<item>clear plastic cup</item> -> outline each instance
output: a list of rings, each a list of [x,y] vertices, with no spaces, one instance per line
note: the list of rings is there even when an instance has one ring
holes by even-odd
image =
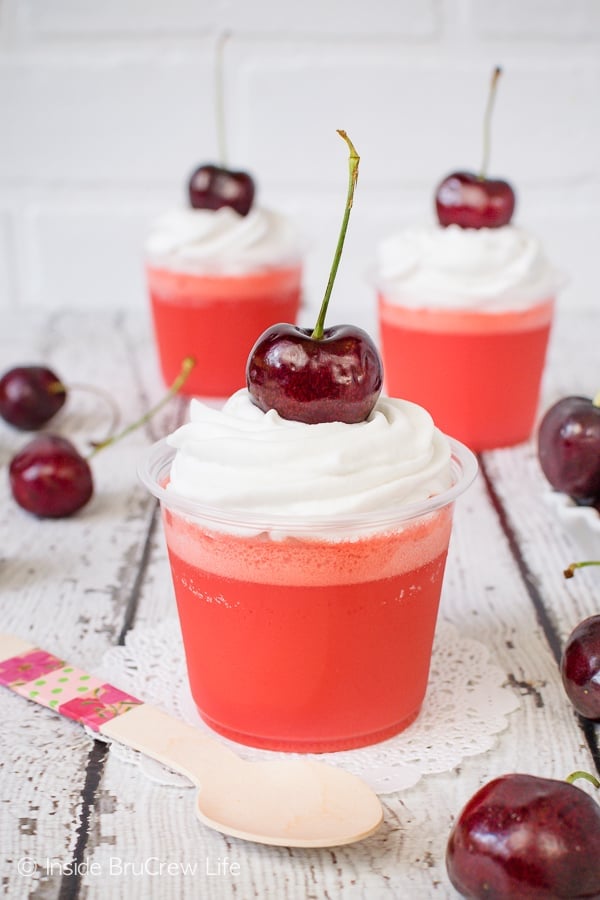
[[[535,423],[555,302],[554,297],[544,297],[524,309],[488,312],[465,309],[438,309],[435,304],[403,305],[380,287],[378,293],[379,322],[386,391],[391,395],[408,397],[428,410],[441,430],[453,435],[476,452],[520,443],[529,439]]]
[[[421,503],[364,514],[311,521],[261,517],[201,506],[167,489],[174,450],[164,440],[155,444],[140,465],[140,479],[160,502],[191,691],[201,717],[217,732],[244,744],[277,750],[320,752],[367,746],[402,731],[417,717],[426,692],[432,648],[455,500],[473,481],[478,467],[474,456],[464,445],[451,440],[453,484],[448,490]]]
[[[302,267],[299,263],[259,268],[242,274],[204,274],[147,263],[146,275],[150,298],[156,346],[163,378],[166,384],[171,384],[180,372],[183,360],[190,355],[197,360],[181,391],[187,395],[224,398],[245,385],[245,363],[249,353],[260,334],[275,322],[296,322],[301,300]]]

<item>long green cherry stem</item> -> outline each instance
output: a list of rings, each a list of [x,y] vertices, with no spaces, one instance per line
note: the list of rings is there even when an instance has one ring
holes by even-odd
[[[593,566],[600,565],[600,560],[588,560],[584,561],[579,561],[571,564],[565,569],[563,573],[565,578],[570,578],[574,577],[576,569],[585,567],[589,566]]]
[[[581,778],[585,779],[592,783],[597,789],[600,789],[600,782],[595,776],[590,773],[583,771],[578,770],[572,773],[565,779],[567,782],[572,784],[576,779]]]
[[[230,32],[226,31],[220,35],[217,42],[215,60],[215,117],[219,164],[225,168],[227,165],[227,152],[225,110],[224,83],[224,47],[230,36]]]
[[[101,450],[111,445],[132,432],[146,423],[176,394],[177,394],[187,379],[195,364],[194,357],[185,357],[182,363],[181,370],[161,400],[146,413],[117,434],[110,437],[103,441],[94,444],[92,450],[88,455],[88,460]]]
[[[317,321],[311,335],[312,339],[319,340],[323,337],[325,319],[333,286],[336,276],[341,256],[353,202],[354,192],[358,177],[358,171],[360,159],[350,139],[345,131],[338,129],[337,133],[344,139],[349,149],[349,180],[346,205],[339,236],[327,285]]]
[[[502,72],[501,67],[496,66],[493,72],[484,116],[483,139],[483,153],[479,179],[483,181],[487,177],[490,153],[491,139],[490,141],[491,119],[496,93],[497,83]]]

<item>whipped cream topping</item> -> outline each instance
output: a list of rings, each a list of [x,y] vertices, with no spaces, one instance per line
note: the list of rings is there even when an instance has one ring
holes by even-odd
[[[289,219],[280,214],[257,206],[244,217],[228,206],[217,210],[195,209],[190,207],[171,210],[155,221],[146,240],[146,258],[151,264],[194,272],[202,272],[236,274],[262,267],[297,263],[303,251],[299,235]]]
[[[553,298],[563,282],[563,277],[548,261],[539,242],[533,235],[518,227],[509,225],[500,228],[464,229],[456,225],[445,227],[433,224],[409,227],[386,239],[379,245],[376,280],[388,301],[410,307],[466,308],[491,312],[525,308]]]
[[[381,397],[367,421],[353,424],[334,422],[310,425],[282,418],[274,409],[263,413],[252,402],[246,388],[235,393],[219,410],[192,399],[189,421],[166,440],[178,450],[171,467],[167,491],[210,507],[286,518],[289,522],[323,520],[360,513],[373,513],[419,501],[444,492],[452,485],[450,441],[436,428],[429,413],[412,402]]]

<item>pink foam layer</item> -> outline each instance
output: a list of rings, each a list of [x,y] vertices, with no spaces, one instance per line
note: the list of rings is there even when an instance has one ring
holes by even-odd
[[[191,565],[221,576],[267,584],[311,586],[360,583],[395,576],[420,568],[447,550],[451,531],[452,507],[448,506],[406,524],[395,530],[359,538],[328,540],[288,537],[274,540],[264,533],[246,537],[212,531],[163,508],[163,522],[169,550]]]
[[[465,309],[449,309],[424,306],[415,308],[400,305],[380,294],[379,299],[379,311],[381,319],[393,326],[426,331],[445,332],[476,333],[524,331],[544,327],[551,322],[555,302],[551,297],[522,310],[492,311]]]
[[[247,301],[283,295],[300,291],[302,271],[301,265],[273,267],[266,267],[241,274],[203,274],[157,267],[148,265],[146,269],[149,290],[156,300],[164,302],[211,303],[221,300]]]

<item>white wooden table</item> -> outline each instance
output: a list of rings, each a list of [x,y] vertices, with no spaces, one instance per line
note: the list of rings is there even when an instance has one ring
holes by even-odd
[[[457,896],[447,878],[443,856],[452,820],[478,786],[496,775],[518,770],[559,778],[576,769],[600,769],[599,729],[579,723],[562,691],[557,664],[562,643],[576,622],[600,609],[600,571],[588,568],[565,582],[561,569],[580,555],[574,540],[551,515],[541,496],[546,488],[532,443],[482,455],[478,481],[458,503],[441,613],[465,633],[488,645],[521,703],[491,751],[469,758],[456,771],[424,778],[413,788],[384,798],[385,821],[378,833],[359,844],[331,850],[292,850],[260,846],[229,839],[201,826],[194,818],[192,792],[158,785],[90,739],[78,725],[0,689],[0,880],[6,897],[163,898],[366,898],[451,898]],[[0,630],[14,633],[90,671],[135,625],[158,623],[175,612],[168,567],[154,502],[137,482],[135,466],[142,449],[185,416],[185,402],[178,397],[149,425],[93,459],[96,488],[92,502],[73,519],[40,521],[19,509],[10,497],[5,469],[12,455],[29,437],[0,423],[0,613]],[[0,332],[0,370],[28,362],[49,364],[65,381],[102,385],[118,400],[123,424],[133,420],[163,395],[147,323],[134,315],[22,314],[3,317]],[[542,406],[569,392],[593,395],[600,386],[598,346],[600,314],[560,316],[553,334]],[[51,425],[81,446],[86,438],[101,438],[110,419],[108,406],[100,399],[73,391],[68,404]]]

